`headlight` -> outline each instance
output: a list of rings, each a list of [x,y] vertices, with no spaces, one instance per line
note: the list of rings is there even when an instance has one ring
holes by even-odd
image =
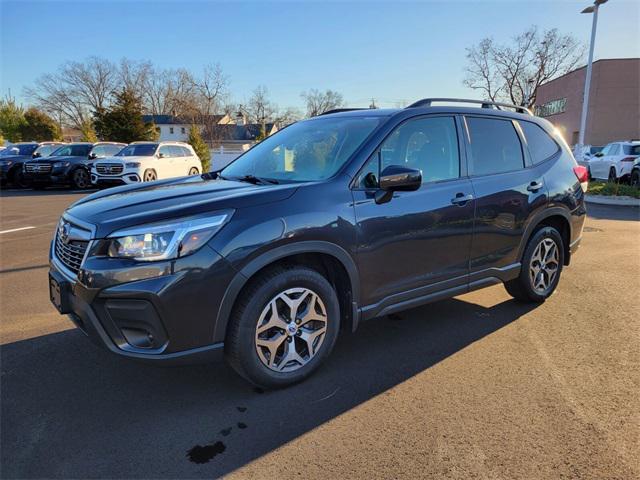
[[[141,164],[139,163],[141,162],[126,162],[125,166],[127,167],[125,168],[139,168]]]
[[[53,167],[56,168],[66,167],[69,166],[70,162],[54,162]]]
[[[0,160],[0,166],[8,167],[9,166],[13,163],[11,160]]]
[[[225,211],[206,216],[193,217],[170,223],[158,223],[139,226],[114,232],[105,241],[101,249],[104,255],[113,258],[129,258],[141,261],[163,260],[183,257],[192,253],[199,249],[217,233],[231,217],[233,211]]]

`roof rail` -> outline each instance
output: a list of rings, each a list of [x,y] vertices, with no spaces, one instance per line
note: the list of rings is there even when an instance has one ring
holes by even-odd
[[[318,116],[326,115],[336,113],[346,112],[351,111],[363,110],[367,110],[370,108],[338,108],[334,109],[328,110],[319,114]]]
[[[429,107],[434,102],[463,103],[480,104],[482,108],[486,108],[502,110],[504,108],[510,108],[515,109],[516,112],[530,115],[534,115],[529,109],[523,106],[486,100],[463,99],[455,98],[425,98],[410,105],[406,108]]]

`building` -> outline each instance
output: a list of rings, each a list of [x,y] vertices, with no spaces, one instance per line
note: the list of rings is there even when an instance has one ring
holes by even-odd
[[[142,118],[145,123],[154,123],[159,134],[159,141],[187,141],[191,124],[188,120],[172,115],[143,115]],[[213,124],[218,124],[222,125],[235,123],[234,119],[228,114],[222,115],[211,115],[209,121]],[[199,123],[200,130],[204,129],[204,125]]]
[[[585,144],[603,145],[616,140],[633,139],[640,139],[640,58],[628,59],[603,59],[593,62],[588,114],[585,136]],[[571,145],[578,143],[586,71],[586,67],[581,67],[540,86],[537,93],[535,113],[549,120],[560,130],[565,139]]]

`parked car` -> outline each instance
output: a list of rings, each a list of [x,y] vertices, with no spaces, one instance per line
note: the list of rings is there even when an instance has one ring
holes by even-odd
[[[585,216],[586,168],[577,164],[568,146],[549,122],[513,105],[518,113],[507,111],[504,104],[481,102],[484,108],[434,105],[435,99],[424,99],[404,109],[355,110],[326,114],[296,123],[263,140],[220,171],[201,175],[118,187],[89,195],[69,207],[60,219],[50,250],[50,295],[54,305],[88,335],[117,355],[160,364],[208,360],[224,355],[237,372],[260,387],[282,387],[308,377],[329,356],[340,330],[353,331],[363,321],[503,282],[509,294],[523,302],[544,302],[556,289],[562,271],[580,244]]]
[[[91,170],[91,182],[98,186],[110,186],[152,181],[188,175],[195,175],[202,172],[202,165],[199,158],[189,144],[181,142],[133,142],[115,156],[94,163]]]
[[[27,186],[23,173],[23,163],[34,158],[45,157],[65,143],[59,142],[25,142],[13,144],[4,149],[0,154],[0,181],[4,184],[8,182],[23,188]]]
[[[584,146],[575,145],[573,149],[573,153],[579,165],[582,165],[589,168],[589,162],[597,153],[601,152],[604,146],[583,145]]]
[[[635,187],[640,188],[640,160],[636,160],[636,161],[632,169],[632,171],[630,177],[630,181],[631,185]]]
[[[114,155],[120,151],[127,144],[114,142],[103,142],[91,143],[81,142],[62,146],[47,157],[35,159],[24,164],[24,179],[35,188],[40,189],[50,185],[69,185],[77,189],[84,189],[90,186],[90,164],[98,159]]]
[[[589,164],[590,173],[592,178],[596,179],[612,181],[626,181],[630,180],[632,168],[640,155],[640,141],[634,140],[609,143],[603,150],[590,159]]]

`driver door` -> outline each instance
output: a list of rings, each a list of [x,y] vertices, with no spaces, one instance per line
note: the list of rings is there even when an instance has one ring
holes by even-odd
[[[359,173],[353,193],[357,232],[357,260],[362,282],[362,298],[364,306],[376,304],[380,307],[409,300],[447,288],[464,287],[468,279],[474,212],[473,190],[464,165],[456,120],[454,116],[431,115],[405,121],[389,135]],[[422,170],[423,184],[417,191],[395,192],[388,203],[377,204],[374,198],[381,170],[390,165],[396,165]]]

